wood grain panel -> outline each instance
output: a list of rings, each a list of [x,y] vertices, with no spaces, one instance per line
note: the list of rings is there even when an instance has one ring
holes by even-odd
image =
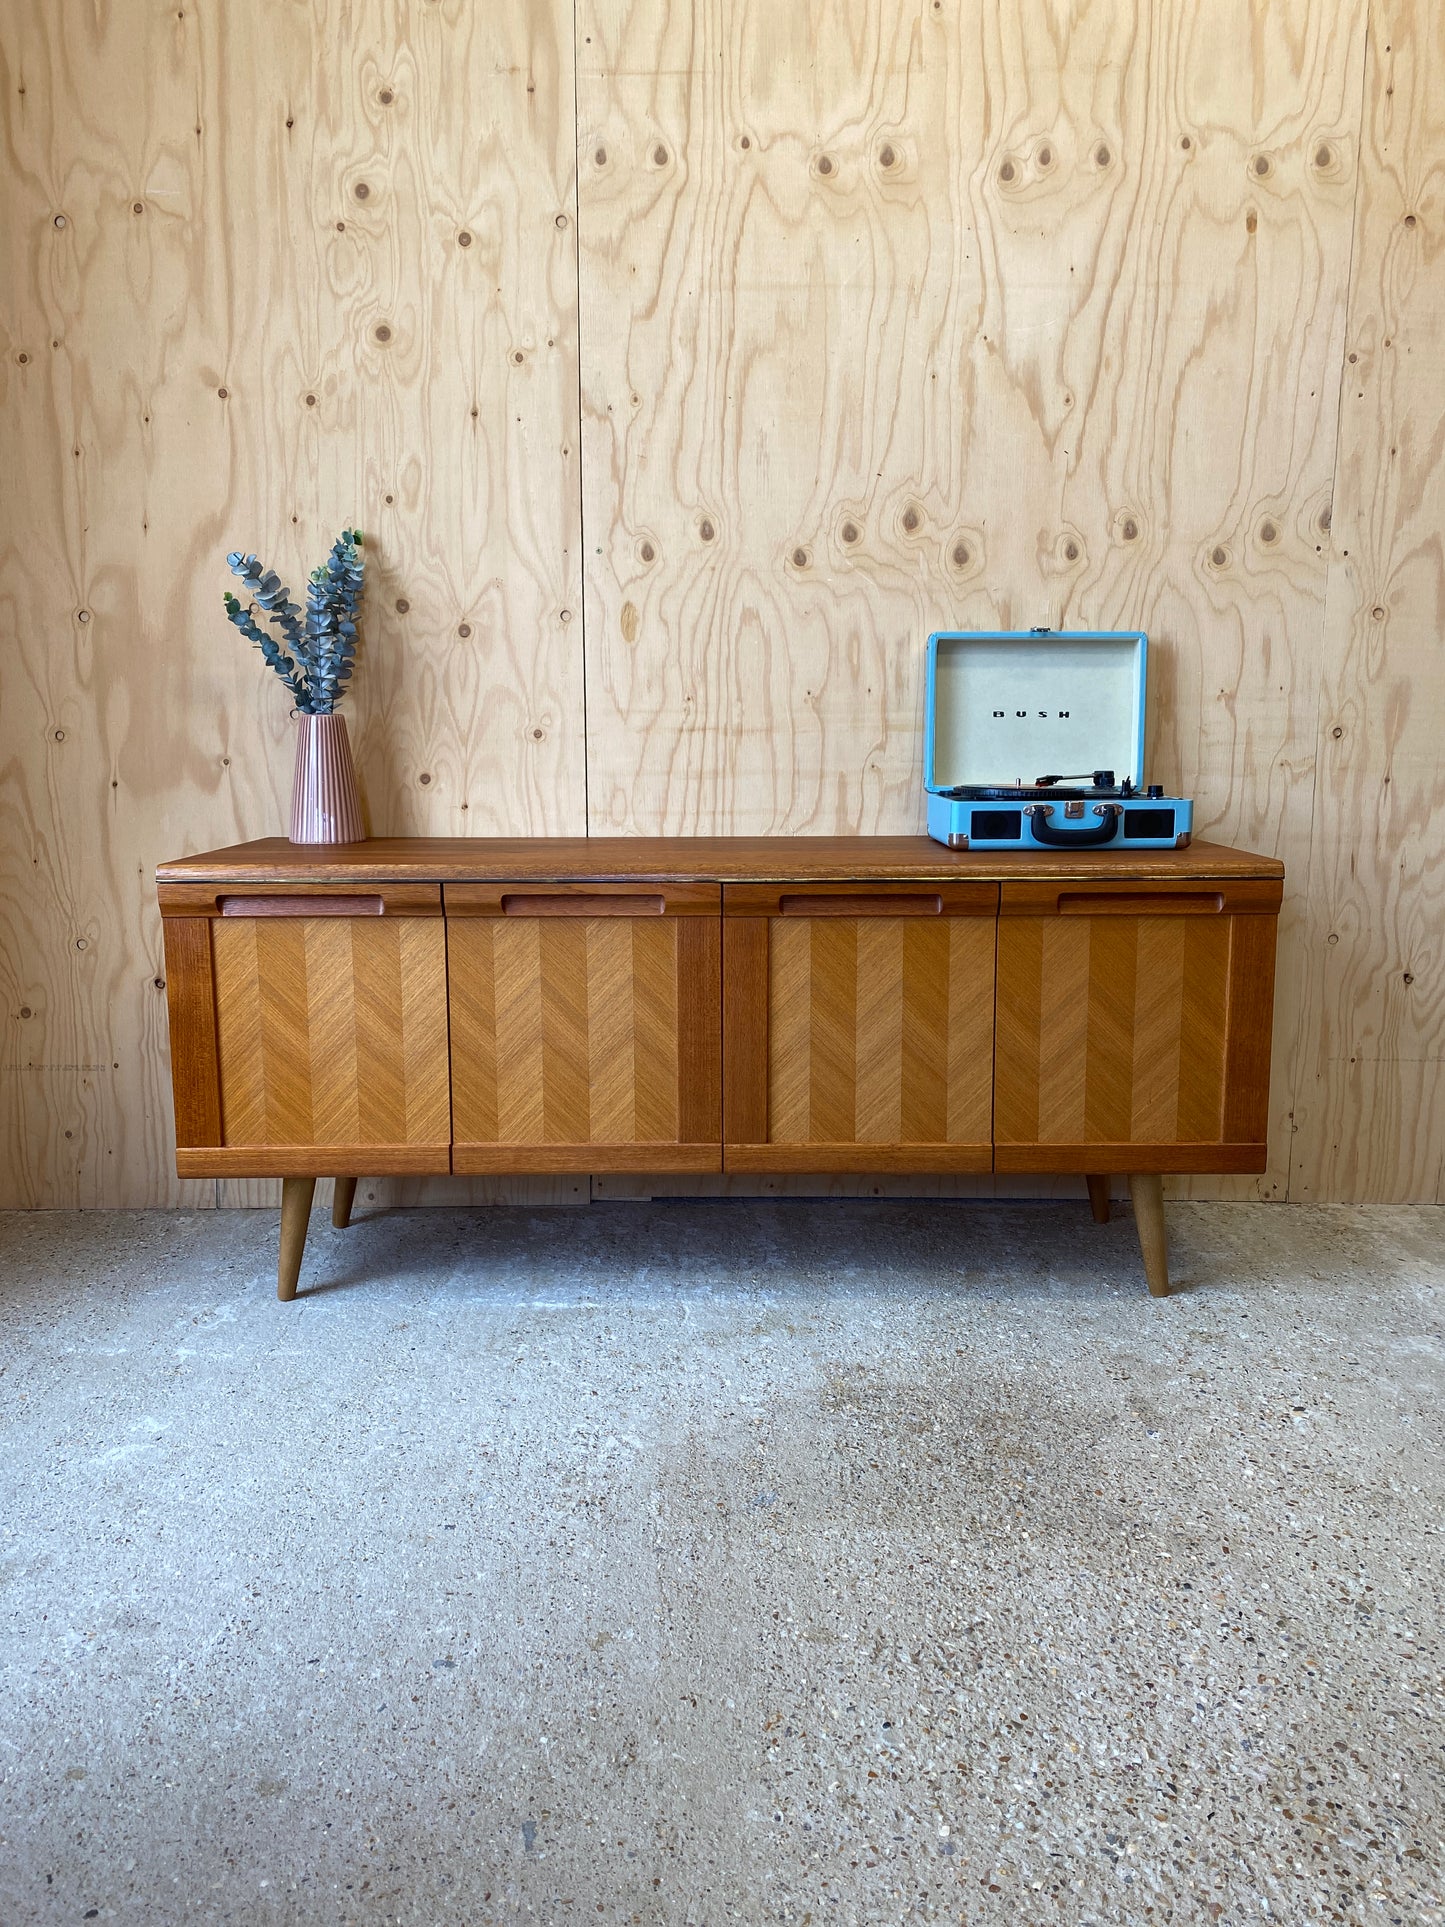
[[[1084,1121],[1080,1137],[1106,1140],[1113,1132],[1116,1120],[1129,1114],[1133,1088],[1134,1040],[1139,982],[1139,948],[1137,927],[1111,915],[1091,920],[1088,925],[1089,980],[1084,1001],[1089,1038],[1093,1045],[1093,1056],[1084,1092]],[[1101,994],[1093,995],[1096,984]]]
[[[667,882],[655,891],[640,891],[634,886],[599,879],[548,883],[486,882],[448,882],[444,896],[448,917],[551,916],[594,918],[601,916],[696,916],[715,919],[720,909],[717,882]],[[539,867],[555,861],[555,853],[545,843],[532,845]],[[487,861],[488,849],[480,840],[470,853],[472,863]],[[597,866],[600,871],[606,859],[599,855]]]
[[[494,926],[493,936],[498,1135],[502,1141],[539,1142],[545,1139],[542,971],[543,926],[538,921],[521,919]],[[470,1140],[472,1132],[459,1116],[466,1088],[454,1059],[452,1072],[454,1141]],[[467,986],[456,962],[449,959],[449,1000],[454,1003],[467,995]]]
[[[730,1169],[764,1171],[900,1169],[917,1149],[919,1170],[989,1168],[995,924],[991,918],[841,917],[724,918],[725,1060],[728,1078],[726,1163]]]
[[[1171,876],[1161,873],[1141,888],[1139,874],[1126,881],[1106,873],[1075,881],[1034,877],[1025,881],[1010,877],[1000,887],[1000,914],[1004,916],[1086,916],[1092,918],[1115,916],[1277,916],[1282,902],[1283,882],[1276,876],[1213,878],[1203,864],[1195,875]]]
[[[591,1202],[591,1186],[586,1173],[532,1175],[528,1177],[508,1173],[455,1175],[433,1166],[429,1171],[360,1177],[355,1199],[357,1213],[436,1206],[475,1208],[522,1205],[529,1208],[580,1207]],[[223,1209],[278,1210],[282,1199],[280,1177],[247,1178],[224,1175],[211,1181],[215,1202]],[[333,1194],[332,1178],[320,1176],[314,1200],[318,1210],[331,1205]]]
[[[589,1138],[594,1130],[600,1142],[626,1143],[637,1136],[635,1025],[633,997],[633,928],[629,922],[599,923],[589,946],[586,991],[586,1039],[589,1091],[585,1128],[573,1134]]]
[[[397,881],[440,882],[449,889],[448,907],[454,914],[478,903],[482,914],[498,914],[498,897],[481,894],[498,886],[526,890],[558,883],[590,891],[606,883],[727,884],[729,915],[741,907],[735,886],[789,882],[856,891],[860,880],[885,891],[928,881],[948,905],[972,904],[967,913],[992,914],[1000,879],[1016,887],[1048,880],[1127,888],[1130,880],[1182,885],[1204,895],[1215,881],[1280,879],[1284,869],[1278,859],[1199,840],[1185,850],[957,852],[919,835],[482,838],[374,837],[361,844],[305,847],[274,837],[159,864],[159,883],[306,886],[325,881],[351,889]]]
[[[271,1022],[285,1016],[284,1011],[272,1012],[263,1008],[263,984],[256,942],[257,924],[239,921],[228,930],[215,950],[218,1046],[221,1082],[224,1089],[223,1127],[237,1143],[262,1144],[268,1140],[266,1056]],[[279,928],[269,950],[272,957],[294,972],[305,957],[287,954],[304,935],[296,925]],[[303,1086],[299,1075],[301,1064],[309,1064],[309,1047],[297,1067],[295,1090],[307,1105],[304,1126],[292,1115],[293,1133],[303,1141],[311,1140],[309,1075]],[[303,1007],[287,1027],[286,1042],[294,1047],[304,1041],[305,1015]]]
[[[1373,0],[1368,54],[1338,474],[1334,498],[1323,680],[1318,715],[1318,783],[1303,932],[1310,967],[1298,1013],[1292,1194],[1302,1199],[1445,1200],[1445,788],[1441,720],[1445,712],[1445,477],[1445,169],[1445,10],[1420,0]],[[1295,980],[1283,968],[1281,1006],[1294,1006]]]
[[[1187,924],[1177,919],[1139,918],[1134,925],[1137,950],[1130,1102],[1104,1137],[1166,1143],[1178,1137],[1177,1120],[1181,1080],[1184,976]],[[1076,1134],[1059,1119],[1051,1118],[1040,1101],[1040,1137],[1070,1139]],[[1050,985],[1045,977],[1041,1054],[1048,1055]],[[1102,1001],[1108,1002],[1108,988],[1101,990]]]
[[[369,584],[350,727],[371,827],[388,831],[584,832],[572,8],[567,0],[475,7],[416,0],[316,0],[285,7],[99,7],[77,0],[19,0],[0,10],[0,443],[0,1003],[34,1068],[25,1153],[8,1130],[0,1141],[0,1201],[136,1205],[196,1200],[172,1167],[161,933],[149,873],[169,847],[200,849],[285,825],[294,744],[285,693],[221,615],[227,549],[255,548],[298,589],[344,523],[366,530]],[[74,1067],[94,1065],[108,1094],[98,1112]]]
[[[867,1005],[859,1011],[858,924],[824,918],[806,925],[810,947],[800,958],[788,958],[775,942],[772,1009],[770,1015],[770,1085],[790,1056],[799,1055],[807,1071],[805,1126],[797,1135],[810,1141],[851,1141],[857,1137],[857,1090],[860,1053],[866,1069],[870,1051],[883,1050],[896,1062],[897,1040],[881,1033],[888,1014]],[[801,1004],[805,1028],[793,1035],[783,1019]]]
[[[950,995],[956,978],[951,970],[952,932],[949,928],[910,926],[903,931],[900,995],[901,1020],[898,1134],[901,1141],[942,1141],[948,1138],[950,1108],[958,1114],[962,1092],[955,1092],[952,1108],[947,1084]],[[860,1136],[881,1136],[883,1121],[865,1115],[860,1105]],[[975,1022],[972,1027],[976,1038],[991,1044],[992,1023]],[[983,953],[991,963],[992,933],[988,933]],[[966,946],[978,952],[979,944]]]
[[[1183,1141],[1205,1141],[1230,1135],[1225,1124],[1226,1079],[1230,1061],[1227,1036],[1230,1025],[1240,1026],[1242,1012],[1230,1001],[1231,953],[1240,926],[1212,923],[1203,929],[1185,928],[1194,941],[1185,943],[1180,1001],[1179,1054],[1179,1100],[1175,1124],[1176,1136]]]
[[[714,1169],[720,1167],[721,1097],[720,893],[714,884],[712,919],[697,916],[691,903],[678,916],[461,916],[448,924],[456,1171]]]
[[[921,888],[914,882],[879,880],[862,887],[857,880],[828,881],[833,839],[808,839],[795,845],[799,873],[795,883],[727,882],[723,890],[725,916],[822,918],[911,917],[991,917],[997,909],[999,885],[986,877],[964,881],[943,877],[932,887]],[[868,840],[846,839],[845,849]],[[688,840],[681,840],[677,847],[686,849]]]
[[[438,943],[436,933],[423,921],[410,920],[397,923],[397,968],[400,979],[402,1094],[405,1110],[405,1140],[410,1143],[449,1142],[452,1134],[448,1062],[448,1014],[444,942]],[[367,970],[357,969],[357,1034],[363,1051],[375,1050],[371,1040],[373,1022],[379,1022],[374,985]],[[370,942],[365,932],[353,931],[353,947]],[[371,1128],[382,1129],[384,1121],[377,1119]],[[396,1021],[396,1006],[392,1007],[392,1024]]]
[[[448,924],[448,998],[454,1133],[470,1140],[498,1141],[500,1137],[498,1062],[498,1019],[495,988],[494,921],[468,919]]]
[[[1076,9],[918,7],[909,0],[826,0],[811,9],[687,8],[662,0],[585,0],[579,11],[579,168],[590,786],[594,826],[638,831],[907,830],[920,822],[921,642],[932,627],[1141,624],[1155,638],[1150,773],[1196,797],[1199,826],[1284,855],[1301,876],[1309,838],[1314,738],[1366,11],[1365,0],[1185,9],[1147,0]],[[1292,915],[1281,968],[1292,985],[1301,962]],[[1283,1153],[1288,1092],[1281,1084],[1273,1135]]]
[[[1105,916],[1002,919],[999,924],[995,1115],[999,1170],[1039,1170],[1054,1155],[1060,1169],[1259,1172],[1267,1118],[1267,1059],[1273,983],[1274,924],[1262,917]],[[1159,1157],[1135,1165],[1079,1162],[1089,1146],[1151,1146]],[[1221,1163],[1218,1150],[1196,1163],[1202,1146],[1249,1147],[1242,1163]]]
[[[1088,1201],[1082,1176],[1047,1173],[994,1175],[988,1168],[960,1169],[955,1149],[950,1147],[949,1163],[936,1171],[905,1170],[880,1172],[876,1169],[853,1172],[793,1172],[735,1169],[708,1175],[596,1174],[590,1189],[597,1202],[682,1197],[732,1198],[765,1197],[847,1199],[907,1198],[957,1201],[1004,1198],[1064,1199],[1084,1208]],[[1111,1180],[1116,1198],[1127,1196],[1127,1186],[1119,1179]],[[766,1153],[774,1147],[748,1147]]]
[[[1242,921],[1235,927],[1230,948],[1223,1132],[1227,1140],[1264,1139],[1268,1126],[1271,1073],[1271,1026],[1276,968],[1276,943],[1272,925]]]
[[[1040,1117],[1041,1012],[1044,1006],[1043,946],[1046,923],[1042,918],[1017,919],[999,923],[997,946],[997,981],[993,1070],[993,1134],[996,1143],[1032,1142],[1041,1138]]]
[[[116,1139],[118,1127],[115,1082],[109,1066],[54,1068],[21,1064],[0,1067],[0,1128],[10,1168],[9,1203],[20,1208],[76,1208],[92,1202],[87,1186],[96,1163]],[[184,1198],[193,1207],[210,1202],[190,1185],[181,1187]],[[169,1167],[173,1151],[157,1142],[156,1153]],[[161,1113],[162,1126],[169,1131],[170,1104]]]
[[[453,1148],[453,1170],[464,1175],[533,1175],[540,1170],[553,1174],[602,1172],[665,1173],[686,1172],[717,1173],[721,1166],[721,1146],[716,1140],[706,1143],[684,1143],[674,1140],[638,1141],[631,1143],[608,1143],[590,1140],[576,1145],[549,1141],[542,1146],[459,1142]]]
[[[993,1107],[993,987],[996,955],[996,929],[991,921],[953,927],[948,948],[948,1007],[944,1020],[946,1027],[946,1119],[943,1137],[950,1142],[966,1141],[987,1121],[991,1135]]]
[[[768,1056],[754,1068],[764,1086],[765,1137],[776,1134],[781,1141],[803,1141],[811,1138],[811,1080],[812,1076],[811,983],[813,925],[802,921],[768,929],[768,974],[765,985]]]
[[[907,1005],[925,995],[946,1000],[948,988],[946,933],[943,953],[923,962],[932,979],[925,988],[915,980],[920,960],[914,952],[905,969],[905,950],[915,929],[900,933],[895,920],[869,917],[852,926],[857,977],[852,1000],[849,1073],[851,1102],[838,1120],[841,1130],[818,1129],[818,1135],[880,1143],[944,1138],[942,1105],[928,1104],[935,1078],[925,1073],[923,1088],[915,1090],[906,1080],[916,1065],[917,1052],[905,1046],[914,1042]],[[911,1112],[918,1107],[930,1112],[925,1123],[912,1116],[906,1129],[903,1110],[906,1088]],[[938,1073],[945,1062],[943,1034],[940,1030],[933,1072]],[[814,990],[819,1006],[828,1002],[827,984],[819,981]],[[829,927],[827,915],[815,927],[820,934]],[[824,1124],[822,1116],[813,1118],[815,1128]]]
[[[544,1137],[549,1141],[573,1143],[590,1138],[589,1093],[589,925],[568,919],[551,927],[539,923],[539,980],[542,1120]],[[636,925],[628,921],[619,926],[630,940],[635,935]],[[636,1009],[639,999],[634,992],[634,1036],[641,1027]]]
[[[722,932],[720,918],[705,919],[685,918],[676,925],[676,984],[686,988],[677,1001],[678,1057],[678,1136],[686,1142],[700,1142],[721,1137],[722,1079],[720,1016],[722,1005]]]
[[[214,978],[209,921],[202,917],[178,917],[165,920],[163,928],[176,1145],[207,1146],[219,1144],[221,1136],[220,1098]]]
[[[331,0],[280,10],[121,10],[22,0],[2,16],[0,332],[0,948],[8,1127],[0,1144],[0,1201],[144,1204],[198,1198],[170,1176],[165,967],[147,872],[178,831],[196,849],[283,822],[292,748],[283,697],[216,615],[224,549],[254,544],[296,581],[344,520],[367,528],[373,574],[352,730],[375,829],[570,833],[617,829],[905,831],[917,827],[921,639],[934,624],[1141,623],[1154,637],[1150,773],[1196,797],[1201,830],[1288,857],[1269,1171],[1246,1192],[1281,1195],[1287,1142],[1299,1197],[1437,1198],[1445,1181],[1440,962],[1439,527],[1441,18],[1424,0],[1369,0],[1344,0],[935,9],[900,0],[824,0],[805,10],[586,0],[511,8]],[[581,244],[590,725],[584,733],[576,251]],[[326,858],[337,884],[396,866],[385,841]],[[840,878],[887,874],[898,846],[837,859]],[[637,836],[612,875],[644,875],[657,857]],[[270,843],[272,881],[314,855]],[[549,859],[563,882],[579,875],[575,842]]]
[[[1082,930],[1062,920],[1050,919],[1043,923],[1040,967],[1048,1022],[1041,1026],[1038,1059],[1040,1136],[1072,1139],[1084,1135],[1088,1054],[1088,1023],[1091,993],[1089,925]],[[1006,976],[1002,995],[1011,994]]]
[[[381,1174],[388,1169],[387,1147],[408,1146],[412,1156],[391,1169],[446,1169],[450,1119],[448,1084],[444,926],[433,919],[265,919],[218,919],[209,924],[214,958],[222,1147],[234,1153],[332,1149],[331,1163],[296,1166],[261,1154],[250,1161],[182,1162],[185,1173],[290,1174],[294,1169],[335,1172],[338,1147],[357,1160],[341,1170]]]
[[[725,1144],[723,1156],[724,1168],[731,1173],[780,1174],[810,1178],[828,1174],[879,1175],[899,1172],[912,1175],[979,1174],[992,1170],[992,1150],[988,1144],[975,1141],[951,1141],[944,1143],[881,1144],[876,1142],[776,1142]]]
[[[352,915],[437,916],[442,914],[442,888],[435,882],[399,881],[381,883],[361,894],[345,884],[309,879],[304,884],[258,880],[240,892],[213,881],[160,881],[156,891],[162,918],[177,916],[204,917],[274,915]]]
[[[668,1141],[682,1138],[680,1107],[681,1059],[677,931],[654,923],[636,923],[631,926],[632,954],[633,1059],[636,1118],[634,1136],[645,1141]],[[720,1119],[713,1114],[707,1135],[720,1144]],[[698,988],[690,983],[682,988],[686,996],[695,998]],[[720,1012],[715,1004],[714,1026],[720,1024]]]
[[[770,925],[767,918],[724,915],[722,931],[723,1085],[723,1130],[727,1143],[762,1142],[768,1135],[769,1097],[769,1014]]]
[[[244,1179],[254,1181],[259,1192],[263,1181],[290,1176],[329,1177],[354,1176],[359,1170],[400,1178],[447,1174],[451,1165],[448,1143],[356,1143],[185,1148],[177,1151],[177,1168],[181,1178]],[[244,1203],[273,1207],[280,1200],[268,1195],[227,1201],[231,1204]]]
[[[1118,1143],[1053,1141],[1042,1144],[998,1144],[995,1148],[994,1171],[1001,1176],[1061,1172],[1111,1174],[1259,1174],[1267,1165],[1267,1146],[1264,1141],[1234,1142],[1216,1140],[1202,1143],[1180,1142],[1146,1143],[1131,1141]]]

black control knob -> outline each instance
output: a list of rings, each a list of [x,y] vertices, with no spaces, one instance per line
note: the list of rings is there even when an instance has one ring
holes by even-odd
[[[1154,783],[1148,785],[1145,793],[1147,798],[1152,799],[1158,799],[1163,797],[1164,792],[1161,784]]]

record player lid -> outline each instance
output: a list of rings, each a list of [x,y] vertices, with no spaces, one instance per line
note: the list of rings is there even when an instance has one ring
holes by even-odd
[[[925,786],[933,792],[969,785],[1031,785],[1044,772],[1076,773],[1111,767],[1118,782],[1143,783],[1147,639],[1143,632],[938,632],[929,638],[925,714]]]

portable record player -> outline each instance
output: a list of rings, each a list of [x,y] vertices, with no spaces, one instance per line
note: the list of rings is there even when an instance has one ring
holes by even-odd
[[[1188,847],[1192,828],[1192,801],[1165,796],[1160,785],[1143,783],[1147,641],[1143,632],[936,632],[928,641],[924,756],[928,833],[953,849],[1163,849]]]

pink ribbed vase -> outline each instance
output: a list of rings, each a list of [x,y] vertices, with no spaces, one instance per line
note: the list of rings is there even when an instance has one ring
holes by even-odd
[[[303,714],[297,716],[298,732],[289,840],[297,844],[333,844],[364,840],[365,834],[345,719],[339,714]]]

